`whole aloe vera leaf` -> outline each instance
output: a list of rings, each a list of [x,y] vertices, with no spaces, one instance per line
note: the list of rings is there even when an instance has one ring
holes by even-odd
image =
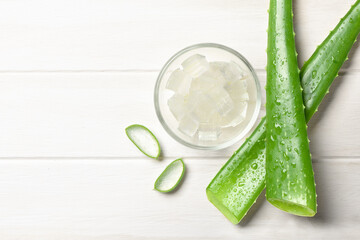
[[[232,156],[220,170],[207,187],[206,191],[209,201],[213,203],[231,222],[235,224],[239,223],[256,200],[265,187],[265,164],[266,118],[263,118],[251,135],[237,151]],[[358,0],[337,26],[330,34],[340,36],[349,31],[356,36],[360,33],[360,0]],[[316,86],[321,84],[321,88],[328,89],[337,75],[338,70],[331,75],[323,75],[317,70],[327,63],[319,60],[319,67],[311,63],[318,59],[312,56],[302,69],[301,73],[309,72],[312,73],[315,69],[321,77],[316,83],[310,74],[300,74],[300,78],[303,89],[306,82],[314,83]],[[345,41],[345,45],[341,45],[333,41],[331,44],[326,46],[327,49],[336,49],[335,53],[338,51],[343,51],[347,54],[341,54],[341,57],[336,56],[340,64],[339,68],[344,63],[351,48],[355,40],[352,42]],[[305,110],[314,113],[324,96],[325,95],[321,95],[320,100],[312,105],[305,105]],[[314,53],[323,51],[324,46],[321,43]],[[250,182],[248,177],[249,171],[254,176]],[[308,94],[318,94],[318,90],[313,92]],[[349,18],[353,19],[351,25]],[[341,29],[338,25],[342,25]],[[306,118],[307,122],[310,119]]]
[[[301,70],[300,75],[302,81],[304,106],[306,106],[305,112],[306,120],[309,121],[317,109],[324,96],[328,93],[328,89],[347,57],[349,52],[359,33],[360,25],[360,17],[359,10],[360,12],[359,0],[355,3],[335,28],[321,44],[316,50],[307,62],[305,62]]]
[[[266,116],[266,140],[266,197],[269,202],[276,207],[292,214],[303,216],[314,216],[316,212],[316,195],[314,178],[306,126],[304,108],[302,96],[302,91],[300,83],[299,72],[293,27],[292,6],[292,0],[270,0],[268,38],[268,48],[266,97],[267,101],[266,108],[267,115]]]

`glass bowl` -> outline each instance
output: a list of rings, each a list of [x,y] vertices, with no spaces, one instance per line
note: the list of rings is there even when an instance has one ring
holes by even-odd
[[[209,43],[202,43],[200,44],[192,45],[180,51],[170,58],[161,70],[156,82],[154,94],[154,102],[157,116],[162,125],[169,135],[173,137],[178,142],[189,147],[197,149],[203,149],[216,150],[228,147],[239,141],[250,131],[257,119],[259,114],[261,102],[261,92],[258,78],[254,70],[248,61],[238,52],[228,47],[219,44]],[[233,61],[239,65],[245,72],[248,76],[247,81],[247,88],[249,95],[249,99],[246,117],[244,121],[235,127],[224,128],[217,141],[201,141],[193,137],[189,137],[178,130],[178,122],[172,114],[167,104],[168,99],[174,94],[166,88],[166,85],[170,75],[175,70],[181,67],[181,63],[186,59],[195,54],[200,54],[206,57],[209,62],[216,61],[223,61],[228,62]]]

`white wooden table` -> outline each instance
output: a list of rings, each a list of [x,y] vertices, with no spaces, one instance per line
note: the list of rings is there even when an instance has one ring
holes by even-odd
[[[300,218],[279,211],[266,202],[263,195],[241,224],[233,225],[207,201],[205,191],[206,186],[240,143],[229,149],[214,152],[193,150],[180,145],[168,136],[157,119],[153,105],[153,88],[160,68],[173,53],[189,45],[202,42],[220,43],[233,48],[245,55],[256,69],[263,86],[265,82],[267,12],[268,0],[154,0],[150,1],[140,0],[48,1],[0,0],[0,239],[53,240],[83,240],[148,239],[170,240],[191,239],[201,240],[220,239],[358,239],[360,232],[360,179],[359,175],[360,167],[360,49],[355,46],[319,111],[309,124],[309,132],[317,185],[319,211],[315,218]],[[294,4],[295,29],[300,65],[306,60],[355,0],[296,0]],[[146,158],[131,144],[124,134],[125,127],[133,123],[141,123],[152,129],[161,142],[165,159],[158,161]],[[177,157],[183,157],[187,167],[187,173],[181,188],[173,194],[161,194],[153,190],[153,182],[169,162]]]

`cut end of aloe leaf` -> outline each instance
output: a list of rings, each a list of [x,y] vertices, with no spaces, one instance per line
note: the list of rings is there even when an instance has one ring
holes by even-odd
[[[182,179],[184,175],[185,170],[185,166],[182,160],[183,159],[177,159],[168,165],[166,168],[156,180],[154,185],[154,189],[160,192],[170,192],[172,191],[178,186]]]
[[[129,138],[135,145],[139,150],[149,157],[154,158],[158,158],[160,154],[160,146],[158,141],[152,132],[147,128],[143,126],[138,124],[135,124],[130,126],[125,129],[126,133]]]
[[[310,207],[282,199],[270,198],[271,199],[267,199],[271,204],[283,211],[296,215],[306,217],[313,217],[316,213],[316,209],[311,209]]]
[[[223,204],[220,199],[218,199],[216,195],[209,189],[207,187],[206,191],[207,197],[210,202],[227,218],[230,222],[234,224],[238,224],[239,223],[241,219],[239,219]]]

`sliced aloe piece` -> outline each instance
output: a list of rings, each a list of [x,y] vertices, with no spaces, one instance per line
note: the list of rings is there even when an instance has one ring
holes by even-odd
[[[135,125],[128,126],[125,130],[128,137],[135,145],[137,148],[147,156],[155,159],[159,157],[160,153],[160,146],[158,141],[152,132],[147,128],[143,126],[138,124],[133,124]]]
[[[178,185],[183,177],[185,171],[185,167],[184,163],[182,159],[177,159],[169,164],[166,168],[157,179],[155,182],[154,186],[155,190],[159,191],[160,192],[170,192],[174,190]]]

